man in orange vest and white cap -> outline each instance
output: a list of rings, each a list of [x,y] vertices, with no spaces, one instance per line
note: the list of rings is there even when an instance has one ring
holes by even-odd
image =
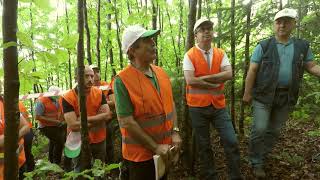
[[[169,161],[168,156],[171,146],[175,149],[179,149],[181,142],[173,98],[171,84],[168,75],[159,67],[151,64],[156,57],[156,44],[152,38],[159,34],[159,30],[147,30],[140,26],[134,25],[126,28],[123,33],[122,40],[122,51],[127,54],[131,64],[119,73],[115,78],[114,83],[115,101],[119,124],[122,136],[122,155],[129,171],[129,180],[135,180],[146,179],[150,180],[155,179],[155,168],[153,160],[153,155],[159,154],[169,166]]]
[[[213,22],[206,18],[202,18],[197,20],[194,26],[194,33],[197,44],[185,54],[183,64],[184,75],[187,83],[186,92],[186,96],[190,117],[192,121],[192,126],[194,130],[199,153],[200,163],[200,173],[201,179],[217,179],[217,174],[214,168],[213,154],[211,146],[210,133],[210,123],[216,128],[218,132],[225,151],[228,167],[229,179],[241,179],[240,168],[240,158],[237,138],[229,115],[225,107],[224,84],[225,81],[232,79],[232,70],[226,53],[221,49],[212,47],[211,43],[213,39]]]
[[[39,128],[41,132],[49,139],[49,161],[52,163],[60,164],[61,160],[62,153],[65,141],[65,136],[66,136],[65,132],[66,128],[64,125],[65,124],[61,116],[61,108],[59,102],[59,96],[54,96],[50,97],[38,97],[35,107],[35,112],[36,116],[35,117],[39,122]],[[54,86],[50,86],[48,90],[50,92],[59,92],[61,88]]]

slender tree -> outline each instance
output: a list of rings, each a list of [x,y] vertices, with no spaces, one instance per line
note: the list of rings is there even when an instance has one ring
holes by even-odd
[[[236,41],[235,32],[235,0],[231,0],[231,25],[230,23],[231,29],[231,57],[232,73],[233,79],[232,77],[231,86],[231,117],[234,128],[236,131],[235,120],[235,83],[235,62],[236,55],[235,52],[235,45]]]
[[[198,4],[197,2],[198,6],[197,15],[197,19],[200,19],[202,14],[202,0],[198,0]]]
[[[3,44],[7,44],[11,43],[8,48],[3,48],[4,76],[4,114],[6,118],[5,124],[4,137],[4,179],[18,179],[18,161],[16,153],[18,148],[18,135],[19,121],[20,115],[18,107],[19,90],[20,82],[19,84],[18,63],[17,38],[16,34],[17,32],[17,14],[18,0],[4,0],[3,3],[2,26],[3,36]]]
[[[153,0],[155,1],[151,1],[152,5],[152,29],[157,29],[157,13],[158,5],[157,1]],[[158,65],[158,58],[159,60],[158,54],[158,50],[155,51],[157,51],[156,53],[157,55],[155,61],[155,65]],[[157,38],[158,37],[155,37],[154,40],[157,46],[158,43]]]
[[[67,49],[68,55],[68,73],[69,77],[68,75],[69,79],[69,89],[72,89],[72,77],[71,62],[71,53],[69,48]],[[67,6],[67,2],[65,0],[65,6],[66,22],[67,34],[70,35],[69,23],[68,10]]]
[[[88,19],[87,6],[86,0],[82,0],[84,1],[84,14],[85,22],[86,36],[87,40],[86,38],[87,42],[86,40],[87,50],[86,48],[87,52],[87,60],[90,66],[92,64],[91,49],[91,41],[90,32]]]
[[[82,142],[81,147],[80,167],[81,171],[91,168],[91,154],[89,146],[88,135],[87,115],[86,104],[86,99],[84,81],[84,34],[84,8],[85,10],[84,4],[84,0],[78,0],[78,29],[79,39],[77,44],[77,48],[78,78],[78,89],[80,102],[80,106],[81,128],[81,138]]]
[[[123,58],[121,46],[122,46],[120,38],[120,27],[119,22],[118,11],[119,9],[117,7],[117,0],[114,0],[114,8],[115,12],[116,28],[117,38],[119,50],[120,67],[122,70],[124,67],[123,62]]]
[[[101,30],[100,23],[101,25],[100,18],[100,14],[101,4],[101,0],[98,0],[97,7],[97,34],[96,47],[97,51],[96,54],[97,58],[97,62],[99,69],[101,69],[100,54],[100,42]]]
[[[114,63],[113,48],[111,37],[109,36],[107,39],[107,43],[109,51],[110,64],[111,66],[112,76],[115,76],[116,74],[115,65]],[[110,12],[107,16],[107,28],[108,32],[111,32],[112,31],[111,22],[111,16]],[[108,0],[108,2],[111,6],[112,3],[111,0]]]
[[[183,164],[187,166],[188,169],[190,169],[192,174],[194,174],[195,153],[195,141],[192,130],[188,114],[188,110],[185,98],[182,106],[181,112],[183,112],[183,117],[182,129],[184,129],[184,131],[182,134],[183,143],[182,145],[182,149],[184,149]],[[197,0],[190,0],[189,3],[188,27],[187,34],[187,39],[185,48],[185,52],[186,52],[191,48],[193,47],[194,43],[194,34],[193,29],[196,19],[196,10]],[[183,88],[183,96],[185,97],[185,88]],[[184,80],[182,86],[185,86],[185,82]]]
[[[221,37],[222,33],[221,26],[222,22],[221,24],[222,14],[222,4],[221,0],[218,0],[218,2],[216,6],[217,10],[217,14],[218,24],[217,26],[218,30],[217,47],[220,48],[221,46]]]
[[[243,70],[242,85],[241,95],[245,94],[244,93],[245,87],[245,79],[247,75],[247,70],[249,65],[249,61],[250,55],[249,56],[250,40],[251,22],[251,14],[252,0],[250,0],[250,1],[246,7],[247,14],[246,25],[246,35],[245,46],[245,58]],[[244,116],[245,106],[243,101],[241,101],[240,110],[239,127],[239,131],[242,136],[244,133],[244,121],[245,117]]]

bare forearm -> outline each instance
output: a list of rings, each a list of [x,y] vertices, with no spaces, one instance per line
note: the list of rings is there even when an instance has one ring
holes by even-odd
[[[52,123],[58,124],[60,121],[54,118],[50,118],[45,116],[36,116],[36,119],[47,122]]]
[[[26,134],[30,132],[30,130],[29,126],[26,125],[22,127],[19,129],[19,139],[26,135]]]
[[[88,117],[88,122],[93,123],[97,123],[103,121],[104,121],[108,122],[111,118],[109,116],[110,113],[99,113],[101,114],[96,114],[98,115]]]
[[[222,72],[215,74],[203,76],[199,77],[203,80],[211,83],[222,83],[228,80],[231,80],[232,78],[232,72],[230,71],[225,71],[223,72]]]
[[[320,78],[320,66],[319,65],[315,65],[307,71],[309,72],[309,73]]]
[[[187,84],[193,87],[201,88],[205,88],[206,89],[218,87],[218,85],[210,82],[208,82],[204,80],[200,77],[194,77],[190,78],[187,82]]]
[[[252,89],[255,81],[256,75],[256,73],[251,71],[249,71],[246,78],[245,85],[245,92],[243,93],[247,94],[251,94],[252,93]]]

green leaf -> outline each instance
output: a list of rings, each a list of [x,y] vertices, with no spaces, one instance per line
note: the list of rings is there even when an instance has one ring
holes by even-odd
[[[119,162],[118,164],[110,164],[106,167],[106,171],[110,171],[114,169],[117,169],[121,166]]]
[[[19,31],[17,33],[17,37],[22,44],[30,48],[33,48],[34,47],[33,44],[31,37],[31,36],[26,33]]]
[[[60,43],[61,46],[67,49],[71,49],[75,48],[78,41],[78,34],[72,34],[74,35],[69,35],[65,36],[61,42]]]
[[[9,47],[16,46],[17,46],[17,43],[13,41],[11,41],[6,43],[5,43],[1,46],[5,49]]]
[[[48,0],[34,0],[34,2],[39,8],[44,9],[51,10],[52,8],[50,5],[50,1]]]

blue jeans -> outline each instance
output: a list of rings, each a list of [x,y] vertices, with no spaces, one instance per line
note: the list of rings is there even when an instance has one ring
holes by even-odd
[[[221,109],[216,109],[212,106],[208,106],[206,107],[189,107],[189,112],[191,119],[193,128],[200,161],[200,173],[201,179],[205,180],[217,179],[217,174],[214,168],[213,152],[212,152],[210,136],[210,122],[216,128],[219,134],[225,153],[228,166],[229,179],[241,179],[240,170],[240,156],[237,139],[235,133],[230,117],[225,108]]]
[[[288,118],[289,110],[288,99],[288,95],[285,91],[284,93],[276,93],[273,105],[266,105],[257,101],[253,100],[253,120],[250,138],[249,147],[249,158],[250,162],[253,167],[259,167],[257,166],[263,167],[265,158],[267,154],[271,151],[277,140],[280,134],[280,130],[284,125]]]

